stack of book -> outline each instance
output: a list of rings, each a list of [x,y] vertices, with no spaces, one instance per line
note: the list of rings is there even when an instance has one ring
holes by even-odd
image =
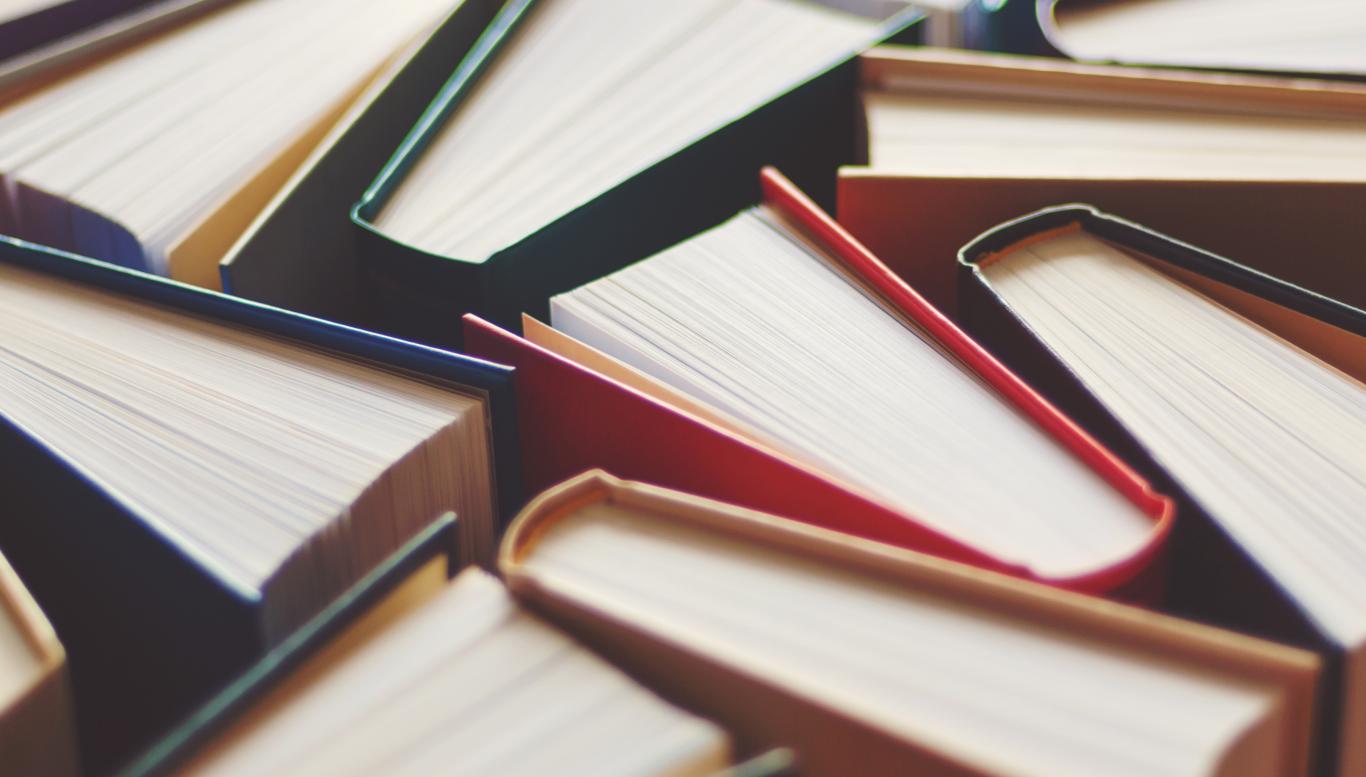
[[[872,775],[1366,777],[1366,262],[1366,92],[1355,5],[1139,1],[702,0],[657,6],[624,0],[418,0],[397,4],[312,0],[31,0],[0,7],[0,731],[0,773],[20,775],[563,775],[747,777]]]

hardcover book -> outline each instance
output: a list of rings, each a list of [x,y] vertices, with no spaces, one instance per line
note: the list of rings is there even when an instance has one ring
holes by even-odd
[[[62,637],[69,656],[88,769],[104,769],[291,632],[438,514],[453,509],[461,514],[462,547],[470,559],[488,561],[504,515],[521,500],[509,369],[6,239],[0,240],[0,345],[7,354],[0,379],[0,453],[9,464],[0,475],[9,520],[0,522],[0,544]]]
[[[731,762],[729,738],[719,727],[669,706],[598,657],[518,607],[496,579],[481,570],[468,569],[451,582],[424,568],[394,593],[272,683],[249,684],[259,698],[235,720],[218,720],[218,731],[177,760],[163,759],[155,768],[130,770],[130,774],[232,775],[243,774],[429,774],[434,767],[447,774],[601,774],[616,777],[716,777]]]
[[[839,175],[838,215],[842,224],[947,313],[956,311],[957,250],[987,226],[1060,202],[1087,202],[1128,216],[1310,289],[1366,306],[1366,268],[1352,248],[1366,238],[1363,221],[1353,215],[1366,207],[1366,124],[1366,88],[1340,83],[1085,65],[1051,59],[885,46],[862,56],[862,95],[868,123],[869,165],[842,167]]]
[[[682,269],[679,278],[642,281],[640,309],[657,306],[682,339],[674,346],[662,329],[656,342],[690,360],[668,364],[628,333],[648,332],[649,318],[628,319],[629,306],[603,320],[586,306],[569,307],[571,298],[616,281],[617,275],[553,301],[557,333],[545,338],[543,326],[527,326],[540,347],[475,318],[466,325],[470,352],[514,367],[523,433],[556,440],[555,446],[522,440],[528,488],[543,488],[590,466],[614,467],[629,475],[863,536],[1063,586],[1123,596],[1152,597],[1161,583],[1161,547],[1172,520],[1171,505],[920,298],[774,170],[763,175],[767,204],[625,271],[643,272],[654,266]],[[772,355],[762,356],[744,340],[745,332],[764,337]],[[710,290],[727,289],[744,298],[708,305]],[[713,256],[722,268],[687,263],[685,257]],[[662,289],[683,308],[649,296],[649,289]],[[969,474],[1014,472],[1004,480]],[[715,320],[721,329],[685,328]]]
[[[1326,657],[1320,695],[1319,774],[1366,774],[1366,756],[1360,734],[1366,702],[1361,584],[1357,583],[1366,553],[1357,529],[1366,492],[1366,460],[1361,456],[1366,410],[1366,313],[1086,206],[1060,206],[1000,226],[963,248],[965,321],[995,352],[1154,481],[1180,497],[1184,519],[1173,534],[1168,610],[1314,648]]]
[[[458,316],[467,311],[512,328],[523,311],[544,315],[547,297],[618,268],[719,220],[756,196],[754,176],[762,165],[777,163],[828,203],[831,173],[839,164],[854,160],[853,57],[860,49],[894,35],[918,16],[912,10],[881,21],[794,0],[711,0],[656,8],[619,0],[521,0],[507,4],[352,211],[378,329],[439,345],[459,342]]]
[[[240,234],[377,73],[450,10],[448,0],[417,0],[389,8],[354,0],[326,4],[330,23],[318,24],[319,7],[311,0],[244,0],[181,16],[157,34],[108,52],[0,108],[0,174],[4,175],[3,231],[30,241],[213,288],[218,286],[218,262]]]
[[[1038,23],[1045,40],[1065,56],[1083,60],[1193,68],[1258,71],[1366,80],[1366,53],[1359,44],[1366,32],[1366,20],[1357,4],[1335,0],[1304,0],[1291,4],[1269,0],[1206,0],[1196,3],[1179,0],[1037,0]]]
[[[1210,775],[1288,777],[1306,774],[1316,660],[1306,652],[1013,579],[688,495],[591,472],[534,499],[508,530],[499,563],[509,588],[526,605],[662,691],[669,699],[732,729],[741,747],[791,746],[806,777],[903,774],[1031,776]]]

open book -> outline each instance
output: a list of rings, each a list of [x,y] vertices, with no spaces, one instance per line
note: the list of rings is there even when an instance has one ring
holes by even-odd
[[[1316,660],[1308,653],[1011,579],[675,492],[624,481],[595,471],[535,499],[509,529],[499,563],[509,587],[526,604],[678,702],[731,728],[742,745],[784,744],[796,750],[804,777],[919,774],[1030,777],[1146,777],[1203,775],[1286,777],[1305,775]]]

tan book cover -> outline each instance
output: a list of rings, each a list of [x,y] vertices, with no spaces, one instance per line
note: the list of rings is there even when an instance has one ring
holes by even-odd
[[[499,560],[509,588],[522,600],[682,706],[718,720],[736,733],[743,747],[791,746],[805,775],[876,774],[963,775],[1029,773],[1005,768],[990,768],[876,714],[856,695],[811,692],[817,684],[776,656],[766,663],[722,647],[708,635],[670,626],[666,609],[616,604],[603,596],[596,576],[604,572],[599,559],[587,554],[557,563],[569,545],[560,544],[543,560],[540,549],[566,531],[597,536],[614,530],[610,521],[599,521],[589,512],[607,505],[629,516],[629,525],[643,535],[668,537],[674,529],[712,537],[721,556],[745,545],[765,554],[764,568],[775,554],[784,554],[812,574],[829,574],[862,581],[880,595],[905,596],[968,612],[988,620],[1008,620],[1028,630],[1084,642],[1102,653],[1120,651],[1137,662],[1166,664],[1176,672],[1197,672],[1276,688],[1275,733],[1251,751],[1227,752],[1216,773],[1235,774],[1253,760],[1272,760],[1277,775],[1306,775],[1317,659],[1309,653],[1121,605],[1045,587],[673,491],[618,479],[593,470],[534,499],[507,531]],[[645,578],[664,574],[644,555],[629,564]]]

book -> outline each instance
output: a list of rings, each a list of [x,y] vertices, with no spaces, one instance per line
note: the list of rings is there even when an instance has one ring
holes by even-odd
[[[520,503],[509,369],[0,238],[0,349],[0,454],[9,464],[0,477],[12,520],[0,524],[0,543],[61,635],[70,657],[88,768],[104,769],[296,628],[413,534],[446,510],[459,512],[465,559],[488,562],[504,516]]]
[[[1169,503],[1098,446],[890,273],[782,176],[770,169],[763,176],[767,204],[593,285],[552,299],[552,325],[567,339],[600,352],[578,371],[475,321],[466,339],[472,353],[516,367],[523,427],[554,435],[557,446],[523,445],[528,486],[536,489],[588,466],[621,466],[631,473],[850,532],[1084,590],[1115,593],[1160,584],[1160,549],[1172,517]],[[677,268],[699,284],[648,275],[639,287],[620,287],[656,267]],[[591,372],[595,367],[631,384],[613,360],[645,373],[631,386]],[[646,308],[674,321],[670,328],[650,329]],[[773,357],[764,357],[746,333],[760,333]],[[677,310],[653,291],[663,289],[666,298],[687,301]],[[1011,473],[1011,477],[977,477],[977,472]],[[712,298],[721,287],[738,297]],[[682,355],[676,363],[659,354],[671,351]]]
[[[1366,708],[1365,621],[1356,577],[1365,551],[1356,528],[1366,490],[1366,462],[1360,454],[1366,411],[1366,313],[1082,205],[1050,209],[997,228],[965,247],[962,256],[973,294],[964,296],[964,317],[1006,360],[1150,477],[1182,497],[1184,520],[1173,535],[1168,605],[1173,610],[1314,648],[1326,655],[1322,698],[1322,774],[1366,774],[1366,752],[1359,734]]]
[[[38,2],[12,4],[15,15],[0,29],[0,42],[10,53],[0,59],[0,102],[8,102],[93,66],[103,58],[139,45],[176,26],[213,11],[233,0],[69,0],[62,2]]]
[[[86,56],[136,32],[155,26],[157,20],[182,12],[181,6],[210,6],[222,0],[66,0],[15,0],[0,7],[0,86],[15,86],[16,82]]]
[[[775,208],[760,206],[628,268],[551,299],[551,325],[561,332],[651,376],[731,420],[734,427],[954,539],[997,558],[1010,559],[1040,578],[1062,580],[1090,575],[1148,551],[1153,538],[1152,504],[1125,497],[1084,459],[1097,453],[1068,444],[1066,422],[956,330],[932,320],[933,310],[888,280],[886,268],[867,261],[862,269],[819,241],[823,235]],[[968,472],[1012,473],[985,483]]]
[[[236,742],[251,741],[264,726],[269,726],[280,707],[338,674],[340,666],[383,636],[387,630],[427,604],[449,587],[449,576],[458,570],[458,543],[454,533],[454,515],[447,515],[432,524],[307,624],[240,675],[117,774],[121,777],[145,777],[177,773],[191,763],[211,763]],[[793,763],[791,752],[776,748],[737,765],[716,777],[777,777],[791,774]]]
[[[868,121],[869,165],[842,167],[839,178],[838,219],[896,271],[951,314],[956,308],[956,251],[985,227],[1060,202],[1087,202],[1127,216],[1322,293],[1345,295],[1352,304],[1366,305],[1366,269],[1348,247],[1366,236],[1353,214],[1366,206],[1366,172],[1355,149],[1365,142],[1366,88],[1330,82],[1146,70],[1078,64],[1048,59],[882,46],[861,58],[863,98]]]
[[[544,313],[546,298],[653,252],[721,218],[755,197],[754,176],[763,163],[781,163],[797,180],[829,193],[831,171],[853,155],[852,77],[849,61],[860,49],[894,34],[918,17],[912,10],[882,22],[792,0],[710,0],[649,10],[637,3],[602,0],[522,0],[507,4],[352,211],[378,329],[436,345],[458,345],[460,313],[473,312],[504,326],[515,326],[521,312]]]
[[[599,774],[626,777],[715,775],[731,762],[729,737],[718,727],[667,704],[580,645],[519,607],[497,580],[482,570],[468,569],[449,584],[411,595],[405,609],[387,614],[383,625],[361,620],[260,699],[251,710],[175,769],[182,775],[293,774],[429,774],[434,768],[450,774]]]
[[[326,653],[338,654],[378,633],[445,586],[452,574],[462,569],[456,516],[450,512],[437,518],[278,645],[223,686],[195,710],[181,717],[169,731],[116,772],[121,777],[172,773],[217,736],[245,719],[272,690],[299,675],[308,674],[309,662]]]
[[[1066,56],[1078,59],[1155,65],[1272,72],[1366,79],[1366,54],[1358,44],[1366,30],[1366,18],[1356,4],[1339,0],[1308,0],[1289,5],[1273,0],[1205,0],[1195,3],[1176,0],[1046,0],[1038,3],[1038,19],[1044,39]]]
[[[0,762],[13,774],[36,774],[71,777],[79,773],[75,734],[75,720],[70,693],[70,681],[64,649],[52,627],[5,557],[0,556]]]
[[[272,195],[385,63],[438,21],[450,6],[445,0],[406,2],[397,10],[355,0],[329,6],[330,24],[317,25],[316,8],[309,0],[247,0],[195,16],[135,46],[123,48],[0,109],[0,171],[6,183],[5,231],[33,242],[215,288],[218,284],[218,261]]]
[[[529,607],[680,704],[729,728],[741,744],[791,746],[805,775],[888,774],[985,775],[1307,775],[1316,659],[1306,652],[1009,578],[684,494],[591,472],[533,500],[508,530],[499,561],[509,589]]]
[[[375,324],[368,293],[370,286],[362,274],[350,211],[389,158],[502,6],[501,0],[463,0],[421,45],[399,56],[363,92],[226,253],[218,266],[223,291],[264,303],[352,325],[373,329]]]

